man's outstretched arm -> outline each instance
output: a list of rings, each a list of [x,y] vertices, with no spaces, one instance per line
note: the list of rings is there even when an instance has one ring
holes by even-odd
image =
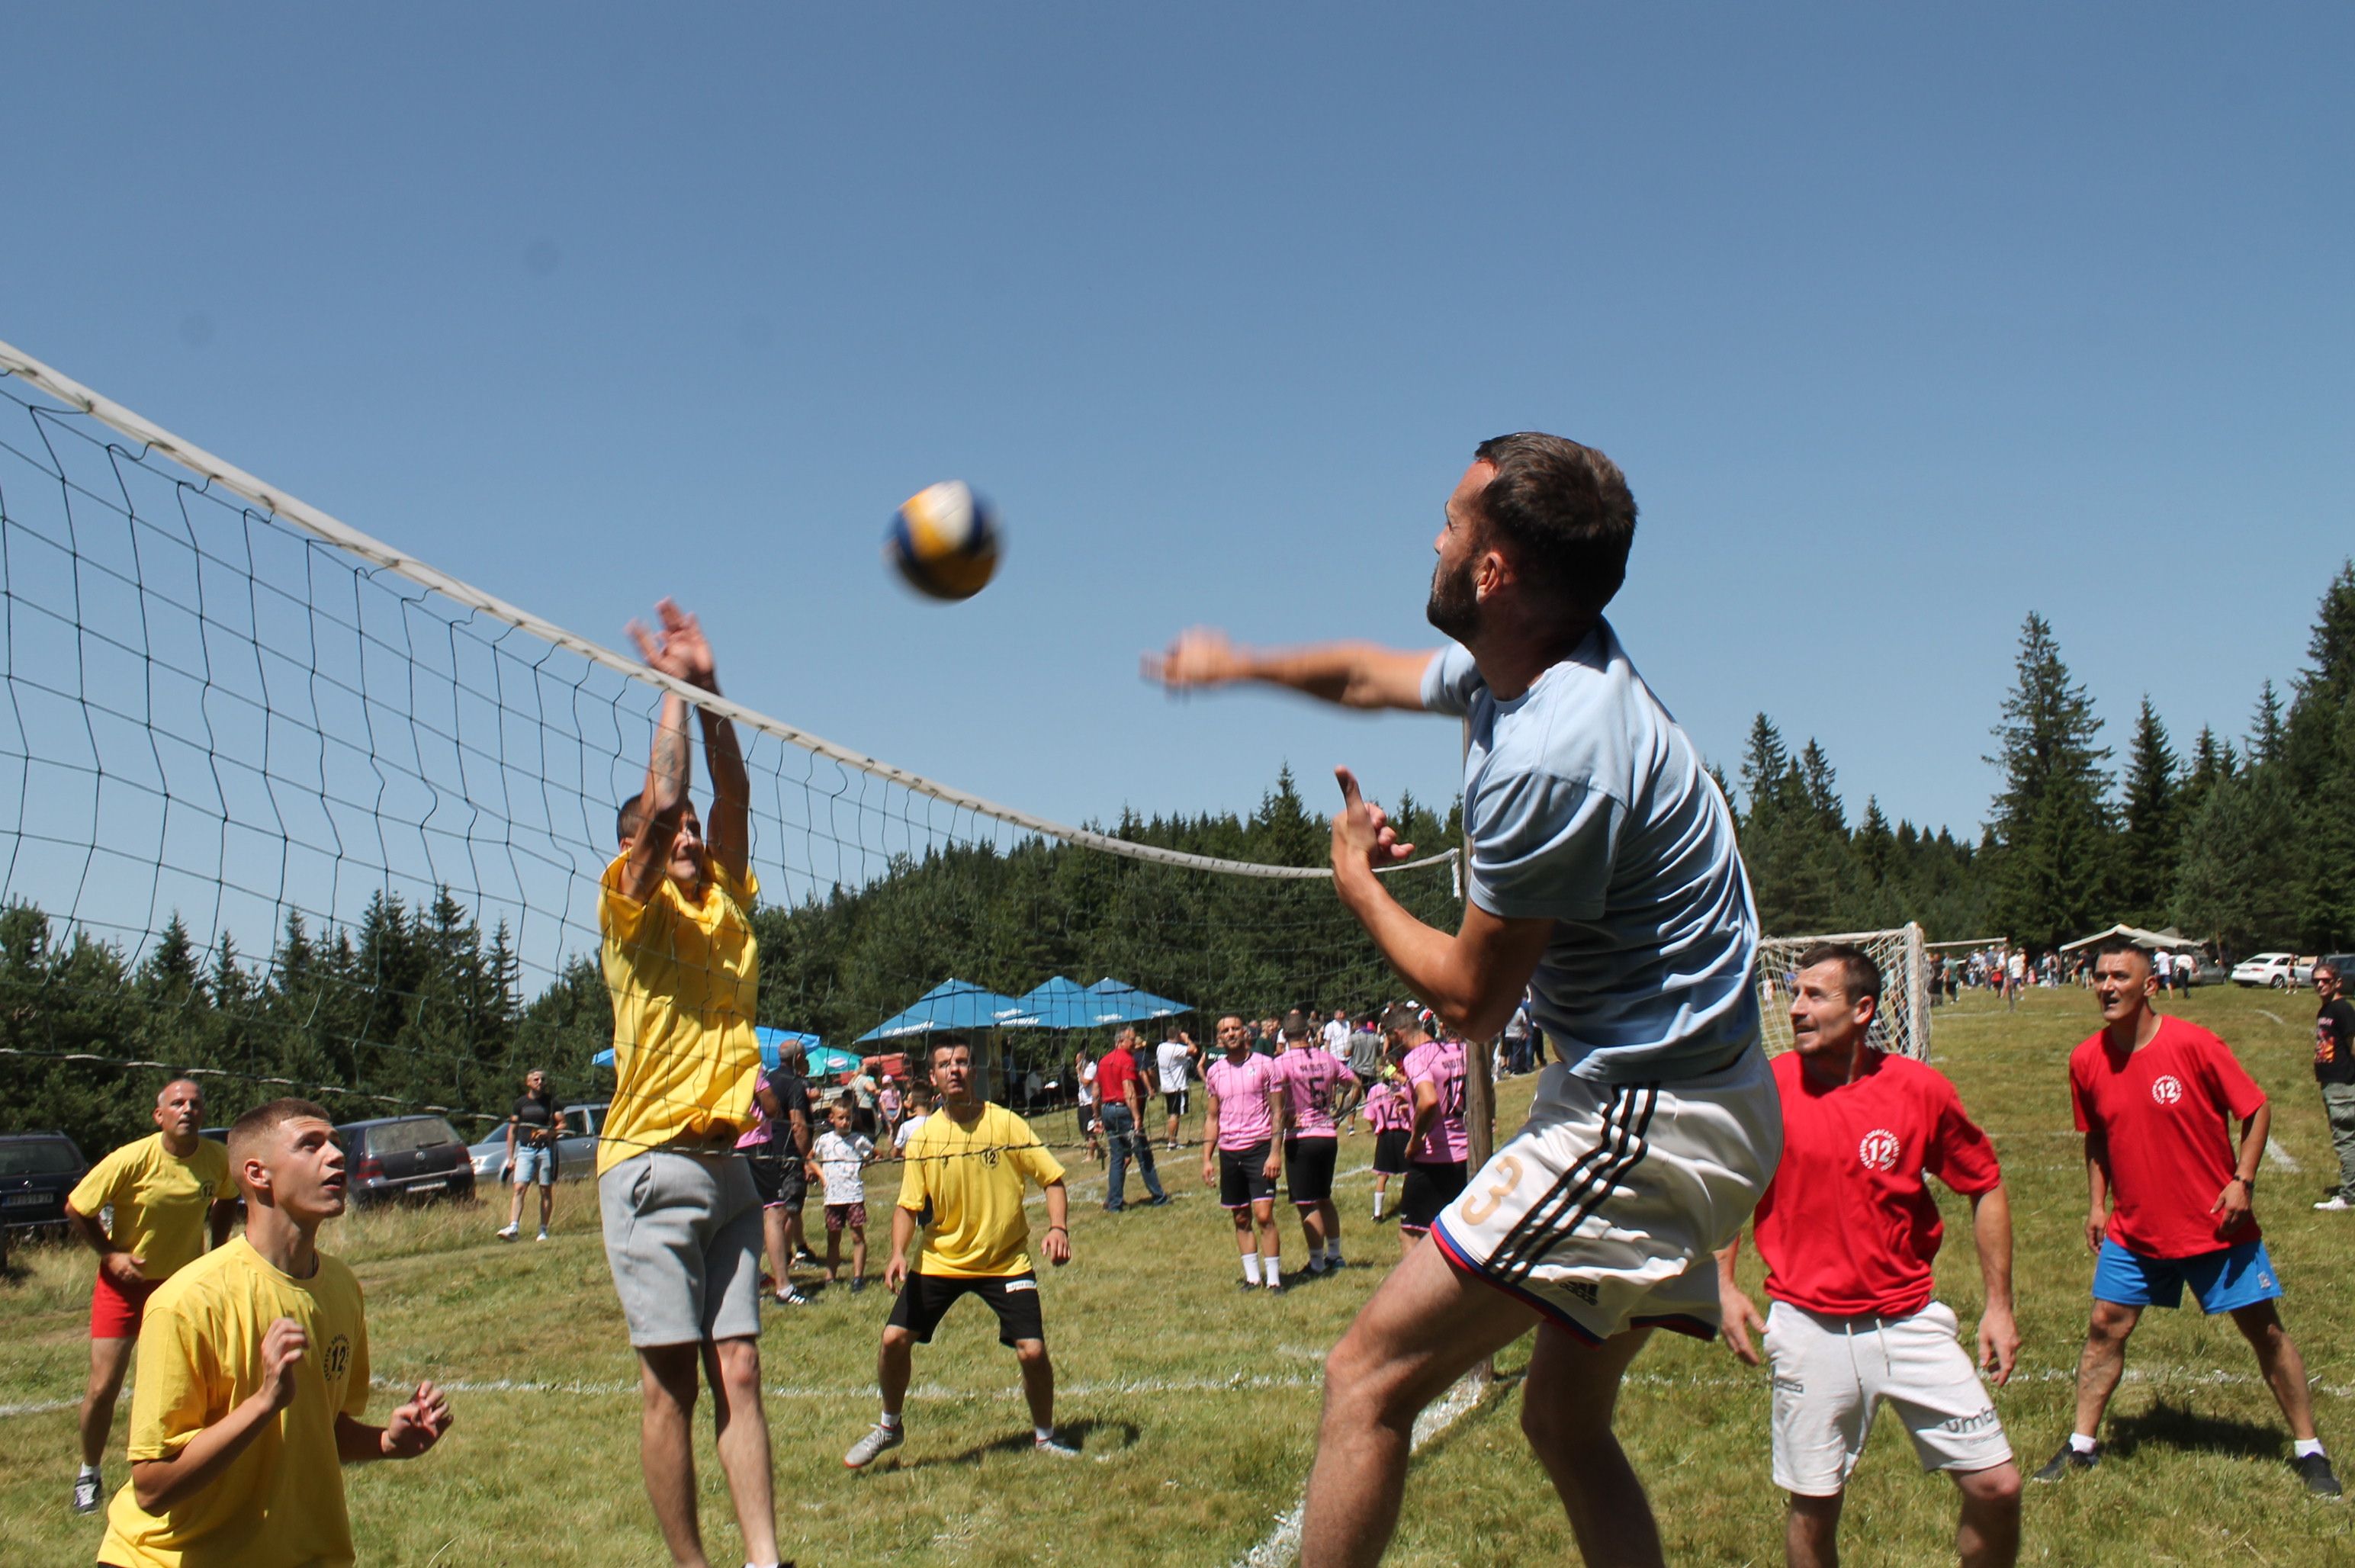
[[[1339,642],[1264,651],[1231,642],[1221,631],[1197,627],[1178,636],[1165,652],[1144,656],[1144,677],[1175,692],[1246,683],[1275,685],[1349,708],[1423,710],[1422,682],[1434,652],[1398,650],[1361,642]]]
[[[706,845],[710,855],[740,882],[749,867],[749,780],[733,723],[698,708],[698,716],[714,793],[709,820],[704,824]],[[666,598],[658,603],[659,637],[634,622],[629,629],[649,666],[716,695],[719,693],[713,654],[698,619]]]

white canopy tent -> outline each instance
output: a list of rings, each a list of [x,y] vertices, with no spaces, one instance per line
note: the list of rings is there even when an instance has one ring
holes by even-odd
[[[2156,932],[2119,923],[2105,930],[2061,945],[2060,952],[2071,952],[2096,944],[2115,936],[2124,936],[2146,947],[2171,951],[2199,951],[2202,945],[2198,940],[2182,936],[2173,930]]]

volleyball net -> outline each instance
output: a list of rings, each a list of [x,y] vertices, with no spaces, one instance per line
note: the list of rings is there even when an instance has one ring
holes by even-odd
[[[195,1072],[212,1086],[212,1119],[284,1093],[320,1098],[340,1118],[436,1111],[475,1137],[504,1116],[525,1068],[546,1067],[565,1098],[593,1097],[613,1024],[597,960],[599,880],[616,850],[615,809],[643,785],[654,718],[666,691],[734,724],[750,778],[760,1022],[864,1056],[900,1051],[926,1031],[861,1040],[946,980],[1018,999],[1058,977],[1126,987],[1091,1018],[1128,1010],[1148,1035],[1183,1025],[1206,1047],[1217,1014],[1278,1015],[1295,1005],[1369,1008],[1397,991],[1373,946],[1331,893],[1320,820],[1279,780],[1249,816],[1067,826],[921,777],[660,674],[355,529],[0,343],[0,1106],[21,1124],[62,1125],[142,1110],[164,1072]],[[993,1019],[986,1038],[1000,1090],[1062,1078],[1079,1015],[1029,1009]],[[1422,918],[1452,926],[1459,907],[1455,855],[1445,852],[1389,872],[1391,889]],[[1405,827],[1433,843],[1442,825],[1426,811]],[[1135,995],[1181,1009],[1161,1024]],[[690,794],[709,802],[700,760]]]

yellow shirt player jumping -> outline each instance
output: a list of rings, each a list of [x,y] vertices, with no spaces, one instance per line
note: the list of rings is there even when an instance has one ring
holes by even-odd
[[[760,1197],[735,1141],[750,1118],[762,1063],[753,1028],[759,957],[748,914],[759,887],[749,868],[750,787],[732,723],[698,709],[714,795],[708,840],[687,795],[692,750],[684,697],[665,691],[644,790],[619,811],[620,852],[603,874],[599,903],[602,968],[613,1008],[616,1091],[600,1135],[599,1194],[607,1260],[644,1372],[641,1460],[649,1498],[674,1560],[703,1562],[690,1437],[700,1366],[709,1347],[719,1434],[716,1445],[751,1563],[776,1564],[770,1453],[760,1382],[759,1260],[763,1231]],[[663,600],[658,635],[634,622],[629,629],[649,667],[716,697],[719,691],[711,651],[695,618]]]
[[[104,1495],[101,1462],[123,1378],[138,1338],[145,1302],[158,1285],[204,1253],[208,1234],[217,1247],[227,1236],[234,1218],[235,1190],[224,1146],[199,1137],[204,1111],[203,1089],[193,1080],[178,1077],[159,1091],[153,1115],[158,1132],[113,1151],[88,1172],[67,1200],[67,1221],[99,1254],[90,1319],[90,1376],[79,1415],[82,1463],[74,1486],[73,1505],[78,1513],[96,1512]]]
[[[348,1267],[315,1249],[317,1227],[346,1207],[344,1157],[323,1109],[302,1100],[277,1100],[249,1112],[231,1127],[227,1156],[248,1200],[247,1232],[179,1271],[149,1298],[128,1439],[132,1480],[113,1500],[97,1561],[107,1568],[336,1568],[355,1562],[342,1476],[343,1464],[423,1454],[451,1425],[442,1392],[424,1381],[382,1428],[363,1424],[370,1368],[361,1293]]]
[[[1023,1119],[1003,1107],[973,1097],[971,1050],[962,1038],[943,1035],[931,1045],[931,1077],[941,1104],[910,1139],[883,1284],[899,1293],[881,1338],[879,1363],[882,1412],[877,1425],[847,1453],[845,1464],[858,1469],[903,1441],[901,1412],[911,1372],[913,1344],[929,1341],[946,1311],[962,1296],[978,1296],[998,1317],[1000,1342],[1015,1349],[1034,1424],[1034,1448],[1040,1454],[1069,1457],[1078,1451],[1058,1441],[1053,1425],[1054,1376],[1045,1343],[1036,1274],[1028,1252],[1028,1228],[1023,1207],[1026,1178],[1044,1191],[1049,1222],[1041,1251],[1058,1267],[1071,1260],[1065,1172]],[[906,1253],[927,1211],[920,1259],[911,1271]]]

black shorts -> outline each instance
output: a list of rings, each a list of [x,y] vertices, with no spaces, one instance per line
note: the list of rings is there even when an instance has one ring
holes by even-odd
[[[983,1299],[998,1318],[1000,1343],[1010,1348],[1024,1340],[1045,1340],[1036,1274],[1028,1272],[1013,1276],[965,1277],[909,1274],[894,1304],[887,1324],[911,1331],[918,1342],[928,1344],[947,1310],[961,1297],[970,1294]]]
[[[799,1211],[805,1204],[806,1179],[805,1168],[800,1158],[754,1153],[749,1160],[750,1173],[763,1207]]]
[[[1178,1090],[1164,1090],[1163,1094],[1166,1113],[1172,1116],[1182,1117],[1188,1115],[1189,1090],[1181,1089]]]
[[[1378,1133],[1371,1168],[1378,1175],[1395,1176],[1406,1172],[1410,1134],[1406,1128],[1393,1128]]]
[[[1462,1192],[1467,1182],[1466,1164],[1461,1161],[1449,1163],[1410,1163],[1401,1201],[1400,1225],[1402,1232],[1426,1232],[1440,1213]]]
[[[1284,1147],[1289,1199],[1297,1207],[1310,1207],[1330,1200],[1337,1146],[1337,1138],[1327,1136],[1287,1137]]]
[[[1219,1150],[1220,1204],[1229,1210],[1241,1211],[1258,1201],[1273,1200],[1274,1181],[1263,1174],[1271,1146],[1269,1140],[1263,1140],[1242,1150]]]

